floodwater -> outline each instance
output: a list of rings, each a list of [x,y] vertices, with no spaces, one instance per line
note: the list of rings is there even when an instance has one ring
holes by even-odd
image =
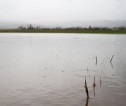
[[[13,33],[0,33],[0,106],[125,106],[126,104],[126,35],[120,35],[98,34],[37,34],[33,34],[19,33],[21,34]],[[85,78],[86,77],[89,94],[90,98],[87,100],[84,86]],[[95,82],[96,86],[93,87],[94,77],[95,75]],[[111,58],[112,62],[110,63]]]

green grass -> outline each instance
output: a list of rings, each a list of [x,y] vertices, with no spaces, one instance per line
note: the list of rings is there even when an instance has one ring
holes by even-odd
[[[78,30],[72,29],[74,30],[67,30],[69,29],[65,30],[63,29],[51,30],[53,29],[49,30],[24,30],[10,29],[2,29],[1,28],[0,33],[97,33],[101,34],[99,33],[104,34],[126,34],[126,29],[120,30],[96,30],[92,29],[94,30],[84,29]]]

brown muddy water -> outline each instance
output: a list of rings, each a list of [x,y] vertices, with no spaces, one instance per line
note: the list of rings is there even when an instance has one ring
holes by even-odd
[[[126,106],[126,35],[92,34],[29,34],[24,33],[20,34],[15,33],[5,34],[1,33],[0,36],[0,106]],[[86,77],[89,94],[89,98],[87,102],[86,95],[84,86],[85,78]],[[95,77],[95,82],[96,86],[93,89],[94,75]],[[114,54],[111,64],[110,61]]]

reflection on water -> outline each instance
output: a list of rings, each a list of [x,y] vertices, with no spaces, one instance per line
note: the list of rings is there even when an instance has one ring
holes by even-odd
[[[85,106],[88,106],[89,98],[86,98],[86,101]]]
[[[93,88],[94,96],[95,98],[95,85]]]
[[[96,57],[96,67],[97,65],[97,55]]]
[[[100,88],[102,84],[101,78],[100,76]]]
[[[114,68],[113,64],[111,63],[110,63],[112,68]]]
[[[0,106],[85,106],[124,106],[126,103],[125,99],[126,97],[126,51],[125,47],[126,43],[126,37],[125,35],[89,34],[27,34],[16,34],[10,33],[12,34],[1,33],[0,36]],[[86,76],[90,98],[87,100],[84,86],[85,80]],[[96,86],[92,87],[94,80],[95,75],[95,82]],[[110,63],[110,61],[113,55],[114,53],[114,57]]]

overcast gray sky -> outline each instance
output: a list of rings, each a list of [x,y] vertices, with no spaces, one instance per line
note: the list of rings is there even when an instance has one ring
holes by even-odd
[[[81,21],[100,20],[126,20],[126,0],[0,0],[0,22],[5,22],[3,21],[10,22],[23,22],[40,24],[41,23],[60,23],[72,21],[71,22],[77,21]]]

